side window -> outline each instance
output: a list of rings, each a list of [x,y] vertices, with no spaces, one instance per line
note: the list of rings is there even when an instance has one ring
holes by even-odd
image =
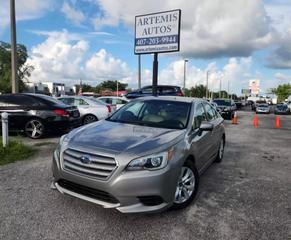
[[[152,87],[147,87],[142,89],[142,93],[152,93]]]
[[[74,105],[74,99],[72,98],[60,98],[59,100],[63,102],[64,104],[69,105]]]
[[[204,103],[205,110],[207,118],[208,121],[212,121],[213,119],[217,118],[217,116],[216,112],[210,104],[206,103]]]
[[[200,103],[196,108],[194,114],[193,129],[195,129],[199,128],[202,122],[205,121],[206,121],[206,114],[202,104]]]
[[[74,105],[79,106],[86,105],[90,105],[83,99],[75,99],[74,101]]]

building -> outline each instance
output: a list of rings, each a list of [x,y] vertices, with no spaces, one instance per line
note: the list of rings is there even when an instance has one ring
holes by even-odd
[[[25,83],[28,88],[28,92],[33,93],[37,93],[49,95],[53,96],[70,95],[75,95],[76,93],[74,87],[69,87],[64,85],[66,84],[62,83],[58,83],[50,82],[36,83],[28,82],[30,83]]]

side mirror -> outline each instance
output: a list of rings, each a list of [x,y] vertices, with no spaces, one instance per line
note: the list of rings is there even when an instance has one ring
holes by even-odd
[[[202,122],[199,128],[199,129],[201,132],[204,131],[212,131],[214,127],[213,124],[205,122],[203,124]]]

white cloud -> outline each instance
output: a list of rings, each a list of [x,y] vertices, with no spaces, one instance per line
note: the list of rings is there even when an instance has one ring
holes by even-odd
[[[40,34],[47,34],[48,38],[42,43],[32,48],[31,57],[27,60],[27,64],[35,66],[35,68],[29,80],[35,82],[53,81],[54,82],[63,82],[69,85],[76,83],[81,78],[86,82],[92,82],[93,85],[103,80],[114,79],[120,79],[126,81],[130,81],[131,77],[131,73],[126,63],[121,60],[114,57],[103,49],[94,54],[88,59],[89,49],[89,45],[87,41],[83,40],[77,35],[69,33],[65,30],[61,32],[37,32]]]
[[[291,69],[291,43],[290,45],[291,39],[291,22],[289,28],[290,29],[287,29],[286,33],[281,39],[278,44],[278,47],[273,51],[271,53],[267,58],[267,64],[265,64],[269,67],[279,69],[277,68],[284,69]]]
[[[102,80],[115,79],[122,79],[127,77],[131,74],[129,68],[127,64],[121,60],[113,57],[111,54],[107,53],[105,49],[101,49],[100,51],[96,53],[89,59],[88,60],[85,65],[85,69],[87,77],[91,80],[98,79]]]
[[[54,0],[22,0],[17,0],[16,2],[15,0],[16,13],[16,17],[17,21],[26,20],[36,19],[44,15],[47,11],[51,10],[54,4]],[[4,28],[7,27],[10,22],[10,7],[9,2],[11,1],[5,0],[0,0],[0,20],[1,18],[0,25],[0,34]]]
[[[110,26],[117,27],[121,22],[133,29],[134,21],[134,16],[147,13],[178,8],[182,10],[181,52],[186,56],[208,58],[226,56],[250,56],[254,51],[265,48],[275,41],[276,35],[271,26],[270,21],[264,8],[262,0],[248,0],[222,1],[204,0],[206,1],[194,0],[190,1],[184,0],[175,1],[169,0],[162,1],[150,0],[146,1],[124,0],[96,0],[101,10],[100,14],[92,20],[96,29],[100,29],[105,26]]]
[[[78,10],[72,6],[66,1],[65,1],[60,11],[64,13],[66,18],[76,25],[79,26],[86,20],[86,18],[82,11]]]
[[[222,90],[227,90],[229,81],[229,87],[230,91],[235,93],[240,94],[242,88],[248,88],[248,81],[250,77],[250,68],[252,60],[249,56],[249,58],[230,58],[228,63],[223,66],[220,70],[216,63],[214,62],[209,63],[205,69],[201,69],[197,67],[190,62],[187,63],[186,68],[186,88],[190,88],[200,84],[206,85],[206,81],[207,73],[208,71],[208,86],[211,91],[219,91],[220,85],[220,78],[222,82]],[[158,80],[159,84],[169,84],[174,85],[183,86],[184,76],[184,60],[178,60],[170,63],[170,64],[160,71]],[[142,85],[148,85],[152,83],[152,74],[151,70],[145,69],[142,74]]]

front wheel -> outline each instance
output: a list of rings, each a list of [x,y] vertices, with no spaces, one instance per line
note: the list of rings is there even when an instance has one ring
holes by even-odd
[[[220,142],[218,151],[217,156],[215,160],[215,162],[219,163],[221,162],[223,158],[224,152],[225,141],[223,137]]]
[[[173,209],[181,209],[187,207],[194,199],[197,194],[198,190],[199,182],[199,175],[197,170],[194,164],[191,160],[187,160],[184,164],[181,170],[181,174],[180,174],[176,188],[175,196],[174,198]]]

